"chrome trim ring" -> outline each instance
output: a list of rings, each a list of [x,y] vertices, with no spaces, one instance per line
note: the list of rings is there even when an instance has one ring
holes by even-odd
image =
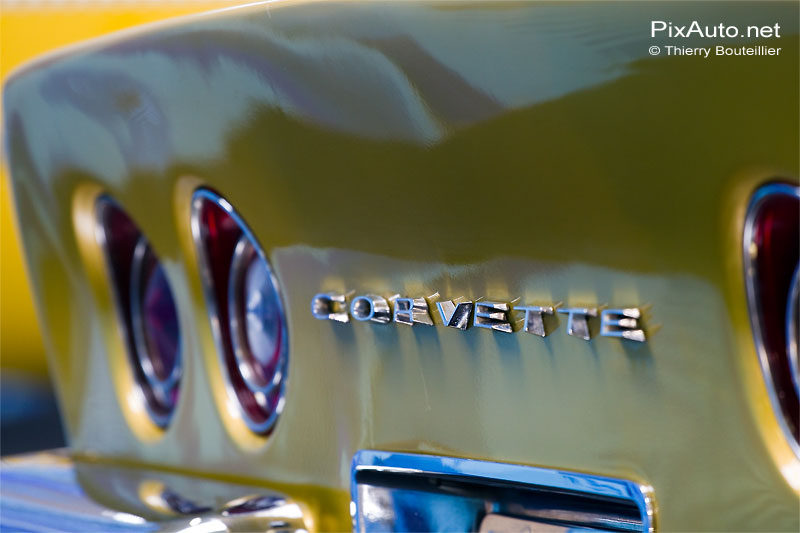
[[[153,365],[148,346],[143,317],[142,298],[143,291],[142,280],[147,273],[145,270],[149,257],[153,252],[146,238],[142,236],[137,243],[131,264],[130,285],[130,301],[132,332],[137,360],[147,382],[153,390],[160,402],[166,405],[171,405],[170,393],[180,380],[182,372],[182,363],[180,355],[182,347],[182,339],[179,335],[175,364],[169,376],[164,379],[159,377]]]
[[[139,293],[139,280],[147,250],[155,256],[146,238],[139,227],[115,199],[105,193],[95,199],[94,224],[95,238],[103,253],[106,268],[111,284],[111,295],[125,346],[129,365],[132,369],[134,385],[133,389],[137,403],[143,405],[151,421],[162,430],[168,426],[174,414],[178,402],[171,395],[179,385],[182,372],[182,337],[178,345],[175,368],[167,380],[159,380],[147,355],[147,346],[144,337],[144,326],[141,322],[140,303],[134,295]],[[110,249],[110,241],[106,225],[107,210],[112,207],[120,211],[130,222],[139,234],[129,265],[130,271],[127,285],[120,280]],[[126,291],[127,302],[119,291]]]
[[[228,312],[231,328],[231,339],[234,353],[239,371],[245,383],[252,392],[268,395],[281,383],[287,354],[281,345],[286,342],[284,335],[284,317],[281,315],[281,328],[279,332],[279,357],[272,375],[266,379],[254,370],[258,364],[258,359],[253,353],[247,334],[247,312],[245,300],[246,280],[248,269],[253,261],[262,261],[273,289],[277,293],[277,281],[269,265],[264,258],[263,251],[246,236],[242,236],[236,246],[231,264],[228,288]]]
[[[758,188],[752,195],[746,214],[743,235],[743,259],[746,293],[751,325],[756,350],[766,388],[775,417],[785,437],[796,457],[800,458],[800,444],[795,438],[785,418],[772,376],[767,351],[763,339],[763,326],[759,309],[760,296],[756,276],[756,265],[755,224],[760,208],[766,199],[774,195],[785,195],[800,198],[800,187],[784,183],[771,183]]]
[[[800,263],[798,263],[798,267],[795,269],[788,302],[786,315],[787,319],[786,329],[787,333],[787,337],[786,341],[791,375],[795,389],[800,397],[800,362],[798,352],[798,348],[800,329]]]
[[[272,431],[284,407],[288,373],[289,334],[282,291],[269,261],[251,229],[228,201],[215,192],[205,188],[198,188],[192,197],[190,226],[199,261],[205,299],[227,397],[231,400],[225,404],[235,406],[238,415],[252,432],[258,434],[267,434]],[[204,202],[209,202],[220,208],[233,219],[242,234],[236,247],[242,246],[242,240],[249,243],[260,259],[264,261],[268,268],[277,298],[278,311],[281,317],[282,352],[273,377],[266,385],[256,381],[249,370],[242,372],[242,367],[247,366],[248,356],[244,351],[246,338],[240,318],[223,325],[217,303],[214,276],[205,244],[206,238],[201,218]],[[258,406],[266,411],[264,420],[255,420],[242,403],[229,371],[231,367],[235,368]],[[230,265],[238,267],[245,258],[245,249],[237,254],[235,249]],[[269,407],[269,397],[277,392],[278,396],[273,408]],[[230,301],[230,285],[235,281],[230,276],[225,293]],[[233,358],[233,365],[228,364],[228,356]],[[227,328],[228,335],[223,335],[223,328]],[[230,338],[229,345],[224,340]],[[229,276],[235,273],[231,269]]]

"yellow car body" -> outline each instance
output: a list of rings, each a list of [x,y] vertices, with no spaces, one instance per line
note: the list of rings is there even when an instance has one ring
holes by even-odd
[[[133,3],[122,2],[34,3],[9,1],[3,4],[0,16],[0,79],[4,83],[10,73],[24,63],[54,49],[138,25],[182,15],[221,8],[233,4],[224,0],[215,2]],[[42,375],[46,374],[46,359],[34,308],[29,282],[25,270],[13,214],[13,207],[4,160],[0,170],[0,252],[3,272],[0,278],[0,314],[3,318],[0,324],[0,349],[3,369]]]
[[[748,201],[759,186],[777,180],[798,183],[798,3],[578,3],[419,2],[263,3],[121,34],[50,56],[19,71],[5,88],[6,142],[22,241],[74,460],[86,470],[101,465],[128,471],[141,489],[118,492],[102,476],[82,475],[84,489],[105,505],[141,515],[142,491],[168,474],[275,489],[299,504],[308,530],[350,529],[351,461],[361,449],[423,454],[565,470],[632,481],[647,490],[656,530],[798,530],[800,463],[772,407],[754,345],[744,281],[742,234]],[[290,357],[284,410],[270,436],[255,435],[229,405],[191,224],[192,196],[198,187],[211,187],[229,200],[260,241],[280,283],[288,322]],[[112,196],[135,220],[160,256],[176,297],[182,334],[184,373],[175,417],[165,429],[152,422],[138,403],[104,257],[95,234],[94,205],[103,193]],[[328,292],[557,303],[567,306],[635,307],[644,311],[645,344],[598,336],[587,342],[567,334],[565,315],[548,337],[436,326],[427,329],[315,320],[308,308],[316,293]],[[650,21],[660,16],[689,20],[723,13],[728,24],[781,23],[780,44],[779,56],[669,57],[648,54]]]

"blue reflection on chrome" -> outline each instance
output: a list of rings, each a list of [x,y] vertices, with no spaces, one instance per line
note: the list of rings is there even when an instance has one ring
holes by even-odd
[[[0,470],[0,532],[11,531],[51,531],[55,530],[81,532],[148,531],[159,530],[159,525],[136,515],[107,508],[92,500],[83,490],[78,481],[74,467],[66,457],[55,454],[37,454],[3,460]]]
[[[591,499],[610,507],[627,506],[637,517],[626,516],[624,512],[610,519],[591,515],[592,523],[565,523],[565,531],[576,531],[585,529],[653,531],[653,502],[651,489],[631,481],[579,473],[520,465],[429,455],[363,450],[355,453],[351,473],[351,511],[355,531],[477,531],[481,517],[515,508],[524,516],[525,501],[504,500],[500,493],[506,489],[521,493],[537,514],[530,515],[533,522],[540,519],[560,521],[555,514],[547,515],[547,498],[571,496],[582,500]],[[542,498],[541,505],[535,498]]]

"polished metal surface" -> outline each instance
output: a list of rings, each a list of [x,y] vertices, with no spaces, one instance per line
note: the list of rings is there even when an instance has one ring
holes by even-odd
[[[520,465],[432,455],[363,450],[354,455],[351,472],[351,511],[355,531],[362,532],[394,530],[431,531],[475,531],[488,514],[512,514],[518,517],[605,531],[654,531],[653,496],[651,488],[630,481],[580,473]]]
[[[144,280],[147,256],[153,253],[146,238],[142,236],[137,242],[132,261],[130,276],[130,302],[131,310],[130,314],[136,358],[147,382],[155,395],[162,404],[168,405],[173,402],[170,396],[174,388],[178,385],[182,372],[182,364],[180,338],[176,348],[175,363],[170,374],[163,379],[159,377],[153,365],[146,337],[141,296],[144,290],[141,284]]]
[[[351,315],[357,321],[371,321],[383,324],[388,324],[392,319],[392,314],[391,309],[387,300],[379,295],[370,294],[355,297],[351,303]]]
[[[428,303],[426,299],[421,297],[417,298],[398,297],[393,299],[394,311],[394,321],[398,323],[412,326],[416,324],[420,324],[432,326],[434,324],[430,315]]]
[[[314,318],[321,320],[331,320],[346,323],[350,321],[350,316],[348,312],[347,299],[345,294],[329,293],[320,293],[313,296],[311,303],[311,312]]]
[[[548,323],[556,311],[569,314],[567,325],[567,334],[589,340],[593,337],[589,319],[597,317],[598,311],[605,308],[560,308],[561,302],[548,306],[518,305],[506,302],[492,302],[479,299],[474,301],[450,300],[435,302],[443,325],[465,331],[471,327],[510,333],[515,332],[511,317],[511,312],[524,312],[522,331],[542,337],[547,336],[555,326]],[[358,321],[371,321],[383,324],[392,322],[409,325],[419,324],[434,325],[426,298],[412,298],[395,295],[388,298],[373,294],[355,296],[350,302],[348,314],[348,296],[354,293],[343,294],[331,292],[315,294],[311,301],[311,315],[320,320],[330,320],[347,323],[351,316]],[[601,316],[601,336],[640,342],[646,342],[646,334],[640,322],[642,315],[640,308],[630,308],[603,309]]]
[[[78,481],[72,464],[63,453],[12,457],[3,459],[0,463],[0,520],[0,529],[4,531],[52,531],[56,529],[79,532],[122,531],[154,531],[158,529],[157,525],[140,516],[126,512],[110,509],[96,502],[85,493]]]
[[[507,333],[513,333],[508,314],[510,310],[510,304],[499,302],[476,301],[474,305],[474,316],[473,325],[476,327],[490,329]]]
[[[800,397],[800,356],[799,352],[800,336],[800,264],[795,271],[789,297],[787,308],[787,322],[786,326],[787,334],[787,348],[791,375],[796,391]]]
[[[448,327],[452,327],[457,329],[464,330],[468,329],[470,325],[470,319],[472,314],[474,303],[471,301],[460,302],[457,304],[450,300],[440,302],[436,302],[437,308],[440,314],[443,324]]]
[[[271,495],[269,496],[255,496],[245,497],[235,501],[228,503],[222,513],[225,516],[237,515],[257,511],[263,511],[273,509],[286,503],[285,497]]]
[[[556,308],[558,308],[558,304],[551,306],[515,306],[514,311],[524,311],[523,331],[542,337],[547,336],[550,332],[547,328],[545,322],[545,315],[553,316]]]
[[[209,189],[199,188],[192,195],[190,222],[193,240],[199,260],[209,320],[216,343],[220,371],[224,378],[226,392],[230,401],[226,403],[233,406],[251,431],[258,434],[265,434],[272,430],[284,408],[289,359],[289,336],[280,285],[271,268],[265,252],[249,227],[227,200]],[[272,376],[263,381],[256,380],[251,371],[248,356],[245,352],[246,341],[241,318],[228,324],[222,324],[219,318],[213,277],[204,242],[205,237],[200,215],[205,202],[210,202],[221,208],[234,220],[242,234],[231,260],[234,267],[248,253],[255,253],[266,267],[267,278],[275,295],[276,312],[280,318],[280,355]],[[267,416],[262,420],[255,419],[241,403],[232,380],[226,360],[226,351],[222,328],[230,328],[234,354],[238,369],[258,406],[266,410]],[[270,397],[278,388],[278,396],[274,406],[269,407]],[[236,284],[242,281],[231,271],[232,278],[227,282]],[[235,286],[225,291],[229,298],[227,304],[231,305],[231,290],[237,290]],[[244,266],[239,273],[245,275]],[[230,416],[222,411],[221,416]]]
[[[286,363],[287,351],[280,346],[285,340],[281,330],[284,320],[276,296],[277,285],[267,262],[263,259],[264,255],[247,236],[243,236],[236,245],[231,265],[228,292],[228,315],[230,319],[231,339],[234,353],[239,371],[248,387],[255,393],[266,396],[281,384]],[[267,376],[255,370],[255,365],[268,365],[276,349],[280,352],[279,358],[272,374]]]
[[[173,513],[180,515],[193,515],[206,513],[212,510],[209,506],[200,504],[182,495],[161,483],[152,483],[150,484],[144,484],[139,491],[144,503],[152,509],[161,512]]]
[[[152,471],[86,464],[71,460],[66,449],[4,458],[0,463],[0,531],[63,531],[87,533],[105,533],[117,531],[155,531],[193,533],[221,533],[231,531],[305,531],[304,515],[298,504],[281,495],[250,487],[200,479],[182,478],[173,474],[165,475]],[[166,483],[183,487],[179,491],[169,487]],[[183,496],[183,491],[194,493],[193,497]],[[99,501],[98,496],[107,498],[105,502]]]
[[[137,226],[140,237],[136,243],[128,274],[129,280],[121,279],[122,272],[118,272],[111,251],[111,237],[104,223],[108,210],[119,209],[126,217],[130,217],[114,198],[106,194],[102,194],[95,198],[92,215],[93,235],[96,243],[102,251],[106,280],[110,285],[118,331],[122,336],[128,362],[132,370],[134,385],[128,400],[138,408],[144,408],[152,422],[160,428],[165,428],[170,423],[176,407],[175,391],[182,373],[182,350],[179,342],[174,369],[165,380],[158,379],[150,360],[144,329],[139,298],[142,288],[140,286],[143,263],[150,247],[149,242]],[[131,223],[135,226],[136,222],[131,219]],[[121,294],[125,290],[129,294]]]
[[[646,337],[645,332],[640,326],[640,321],[642,314],[640,309],[636,308],[620,308],[618,309],[603,309],[601,312],[601,336],[612,337],[616,337],[639,342],[646,342]]]
[[[486,515],[480,522],[478,529],[478,533],[529,533],[533,532],[540,533],[574,533],[592,531],[597,530],[576,526],[562,525],[558,525],[539,520],[526,519],[498,514],[492,513]]]
[[[598,312],[598,308],[559,308],[557,312],[568,314],[567,327],[567,335],[574,336],[589,341],[592,337],[592,331],[589,322],[591,318],[597,317]]]
[[[757,189],[750,199],[745,218],[742,241],[743,259],[746,292],[751,326],[757,354],[763,377],[772,408],[779,426],[796,457],[800,460],[800,445],[793,435],[783,414],[778,395],[772,376],[769,359],[763,337],[763,328],[762,317],[759,311],[759,288],[757,280],[756,262],[758,248],[755,242],[755,225],[759,209],[765,200],[774,195],[786,195],[800,198],[800,187],[783,183],[770,183]],[[788,355],[791,362],[791,350]]]

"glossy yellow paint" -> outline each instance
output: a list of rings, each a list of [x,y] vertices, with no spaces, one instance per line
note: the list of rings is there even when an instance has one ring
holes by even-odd
[[[4,2],[0,14],[0,83],[4,83],[11,71],[26,62],[54,49],[138,25],[188,14],[212,10],[231,5],[231,0],[140,2],[31,2]],[[1,261],[0,290],[0,351],[3,369],[13,369],[42,374],[47,372],[44,351],[35,313],[31,291],[22,258],[14,218],[4,159],[0,165],[0,253]]]
[[[271,532],[282,523],[286,526],[280,529],[316,531],[336,529],[336,523],[327,519],[321,509],[346,509],[347,505],[332,497],[332,491],[309,486],[304,488],[302,496],[312,504],[296,501],[282,486],[265,486],[262,480],[228,479],[224,476],[205,475],[201,472],[180,472],[173,469],[151,468],[139,463],[131,465],[121,461],[110,462],[87,457],[71,458],[60,450],[3,458],[2,467],[11,471],[8,476],[18,483],[25,478],[25,487],[45,485],[50,492],[28,491],[24,509],[29,513],[43,512],[51,517],[55,509],[68,509],[72,530],[118,530],[122,524],[136,524],[147,530],[182,531],[188,528],[219,530],[220,522],[225,523],[230,531],[250,531]],[[224,511],[248,501],[262,498],[266,500],[281,500],[281,508],[223,515]],[[15,502],[12,496],[3,498],[3,510],[14,508]],[[48,498],[55,487],[62,488],[57,503]],[[4,493],[18,496],[15,490],[4,483]],[[206,509],[195,513],[187,512],[190,507]],[[206,520],[211,525],[198,525],[198,520]],[[57,528],[60,524],[48,523],[48,527]]]
[[[658,526],[664,530],[798,530],[798,462],[777,426],[757,364],[745,302],[741,245],[744,208],[753,189],[777,177],[796,182],[799,174],[797,4],[526,4],[355,3],[249,7],[160,32],[127,36],[130,54],[113,50],[116,40],[59,64],[33,68],[8,88],[17,110],[51,83],[87,68],[98,74],[76,94],[63,89],[38,115],[21,112],[11,148],[16,194],[31,270],[75,450],[84,458],[281,484],[297,498],[313,502],[309,487],[328,492],[320,529],[346,529],[350,458],[358,448],[418,451],[575,470],[631,479],[654,488]],[[188,222],[188,197],[197,183],[214,187],[237,207],[266,249],[286,295],[291,355],[286,410],[267,441],[245,433],[227,408]],[[137,221],[162,259],[178,303],[184,346],[185,374],[174,422],[155,439],[143,434],[119,383],[126,382],[122,353],[115,352],[116,318],[96,252],[85,252],[80,196],[102,190],[113,195]],[[649,339],[644,346],[601,337],[588,343],[566,336],[563,323],[545,340],[530,335],[316,321],[307,309],[314,293],[328,290],[495,299],[646,307]],[[723,5],[727,23],[780,19],[785,31],[780,57],[649,57],[636,31],[664,9],[681,18],[717,16]],[[40,155],[61,146],[42,132],[77,115],[83,120],[64,160],[51,165]],[[130,101],[147,107],[156,126],[142,134],[130,114]],[[129,151],[128,139],[158,140]]]
[[[346,530],[349,523],[349,498],[338,491],[312,484],[290,484],[270,482],[256,476],[229,475],[223,472],[213,472],[195,468],[189,469],[160,465],[149,465],[117,458],[110,460],[92,455],[76,454],[73,458],[85,491],[99,502],[112,502],[117,509],[156,521],[163,521],[174,514],[155,502],[153,496],[163,488],[167,488],[182,497],[211,507],[217,511],[243,498],[272,493],[281,494],[295,501],[303,509],[303,521],[306,529],[311,532]],[[255,516],[258,527],[234,529],[258,531],[265,530]],[[114,488],[109,495],[109,487]]]

